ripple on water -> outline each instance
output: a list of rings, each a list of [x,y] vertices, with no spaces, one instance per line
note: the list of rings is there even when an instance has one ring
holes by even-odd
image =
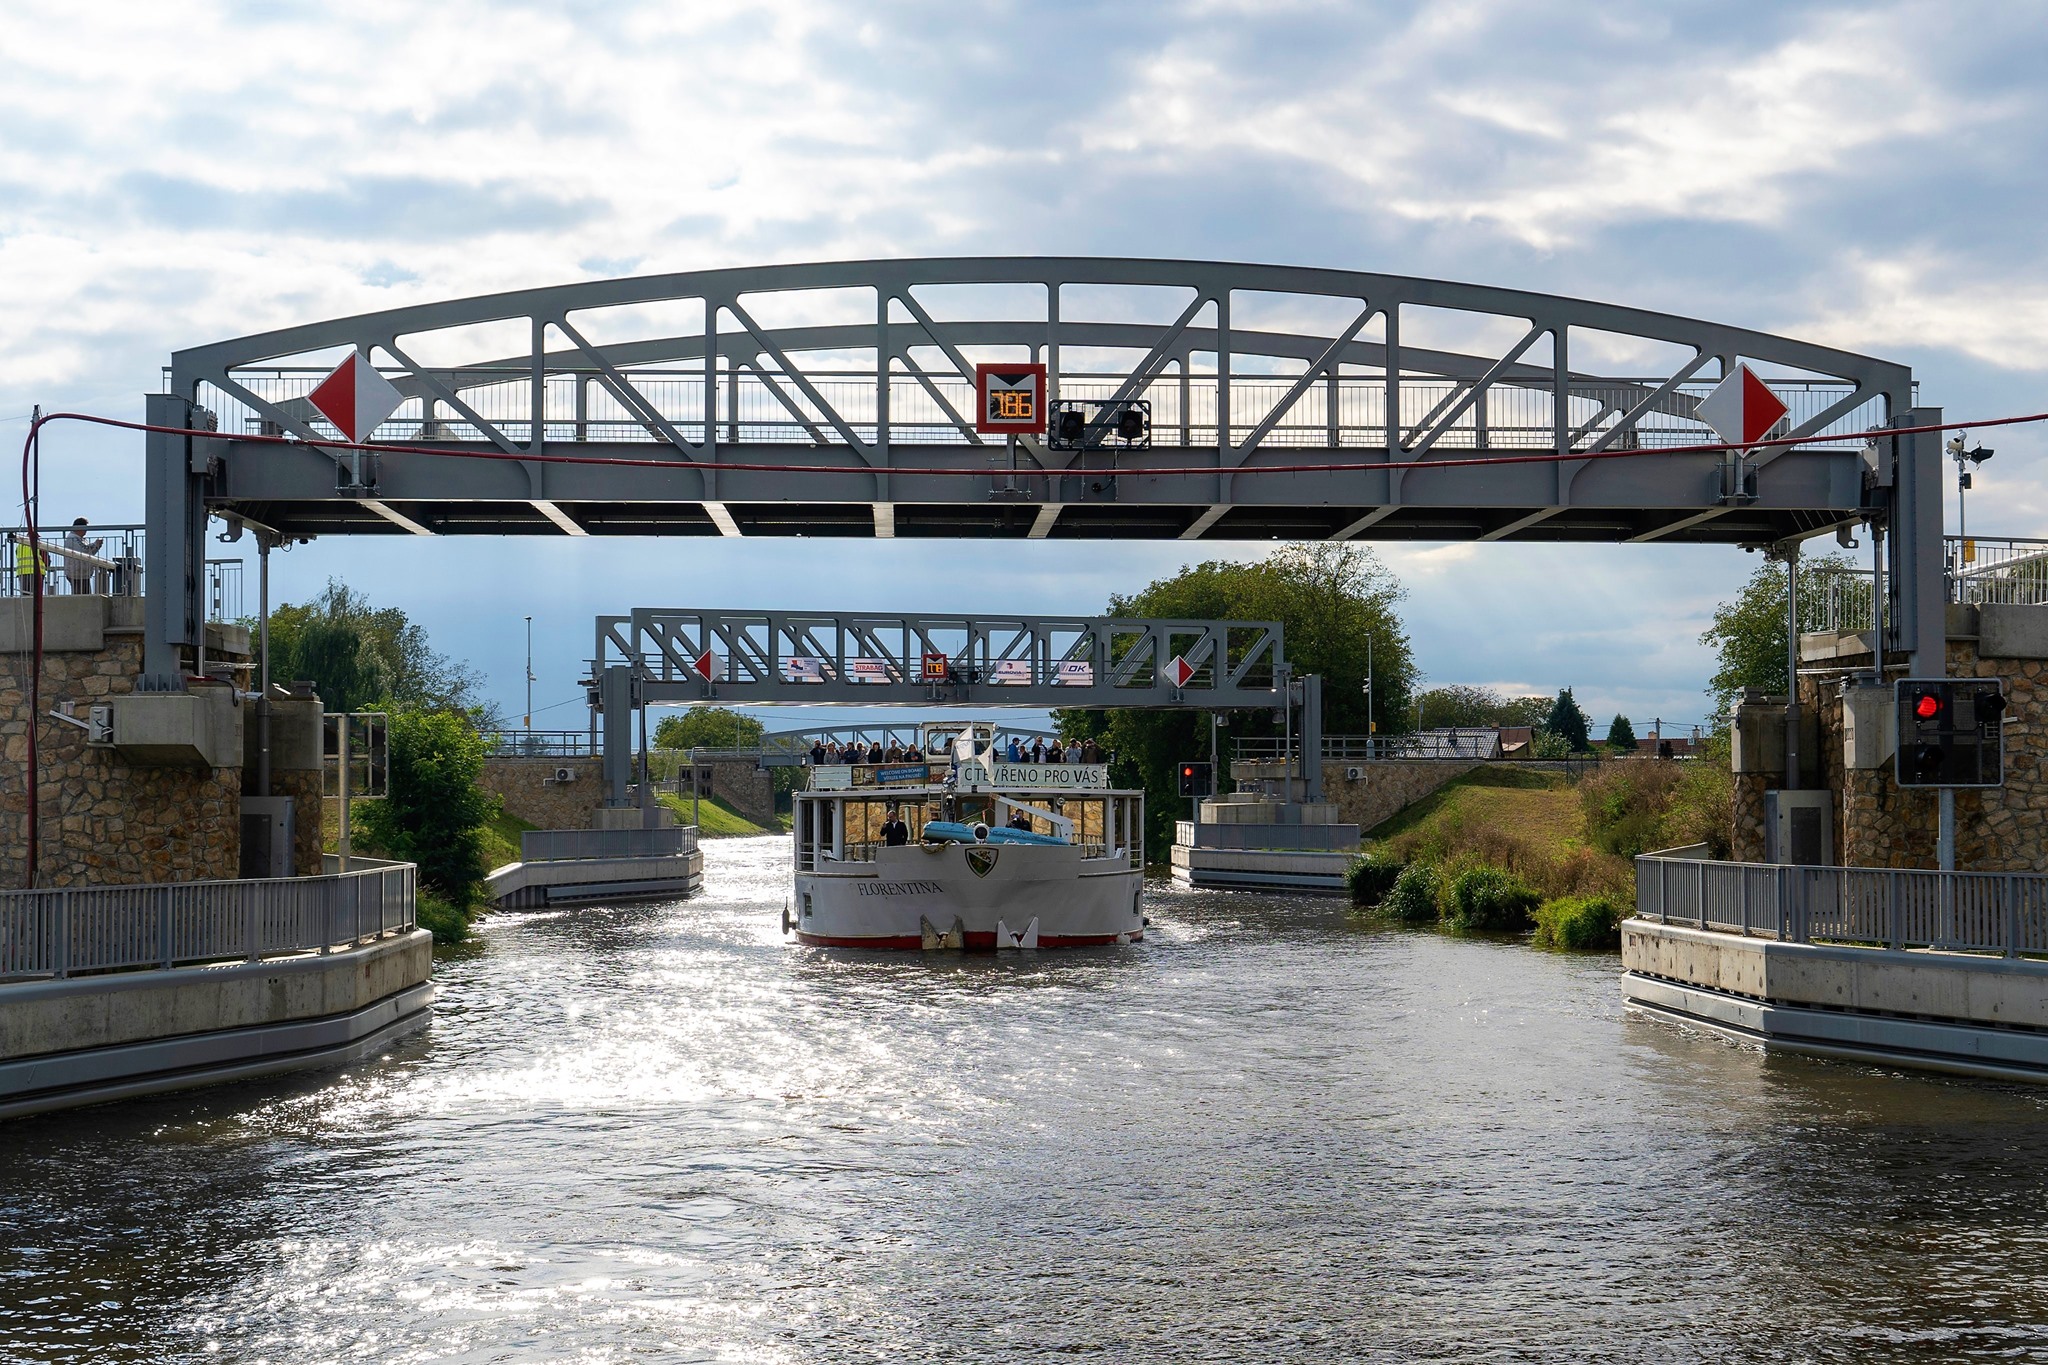
[[[2048,1131],[2038,1093],[1771,1058],[1632,1016],[1620,1006],[1612,961],[1360,926],[1330,901],[1149,889],[1152,937],[1130,948],[1008,958],[834,953],[785,946],[786,839],[710,841],[705,892],[677,903],[493,917],[478,948],[442,955],[435,1025],[365,1068],[23,1122],[0,1130],[0,1356],[10,1360],[1012,1360],[1054,1355],[1123,1360],[1541,1359],[1896,1360],[2048,1358]]]

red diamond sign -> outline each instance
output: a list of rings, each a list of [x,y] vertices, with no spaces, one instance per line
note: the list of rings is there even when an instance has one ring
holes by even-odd
[[[1166,672],[1168,677],[1176,688],[1184,688],[1197,671],[1183,656],[1175,655],[1168,663]]]
[[[1788,406],[1744,364],[1740,364],[1709,394],[1698,403],[1697,412],[1727,444],[1747,447],[1763,438],[1788,412]]]
[[[692,661],[693,668],[705,681],[711,681],[715,670],[715,654],[708,648]]]
[[[403,403],[403,395],[358,352],[351,352],[308,396],[308,402],[339,429],[344,440],[352,444],[361,443]]]

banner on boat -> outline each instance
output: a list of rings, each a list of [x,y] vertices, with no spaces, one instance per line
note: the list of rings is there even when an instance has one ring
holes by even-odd
[[[1012,763],[1004,761],[994,761],[989,764],[992,785],[1002,788],[1102,788],[1108,786],[1108,773],[1106,764],[1088,764]]]

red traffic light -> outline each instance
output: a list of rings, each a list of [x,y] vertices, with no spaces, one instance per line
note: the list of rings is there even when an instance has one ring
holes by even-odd
[[[1915,705],[1915,714],[1923,720],[1936,718],[1941,709],[1941,703],[1938,697],[1931,693],[1921,694]]]

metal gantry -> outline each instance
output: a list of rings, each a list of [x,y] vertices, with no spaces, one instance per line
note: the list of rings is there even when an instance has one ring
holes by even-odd
[[[1289,673],[1280,623],[1072,617],[959,617],[643,608],[597,619],[591,678],[602,719],[605,776],[610,800],[623,804],[631,767],[633,717],[648,705],[678,704],[1004,708],[1273,708],[1281,705]]]
[[[1711,322],[1530,292],[1363,272],[1208,262],[1074,258],[967,258],[787,265],[607,280],[434,303],[300,326],[176,352],[148,415],[161,426],[217,425],[217,436],[151,436],[151,582],[189,581],[209,512],[295,535],[367,532],[1111,538],[1696,541],[1772,544],[1875,518],[1889,526],[1896,643],[1939,642],[1939,438],[1860,435],[1940,418],[1915,404],[1910,370],[1892,362]],[[1044,362],[1052,403],[1148,404],[1149,441],[997,444],[973,431],[970,375],[979,360]],[[1672,448],[1713,441],[1698,400],[1741,359],[1790,401],[1787,438],[1856,434],[1855,442],[1766,448],[1738,458]],[[366,355],[406,397],[365,454],[342,450],[305,396],[350,349]],[[169,677],[198,634],[188,604],[152,599],[150,673]],[[1541,462],[1473,465],[1506,455]]]

